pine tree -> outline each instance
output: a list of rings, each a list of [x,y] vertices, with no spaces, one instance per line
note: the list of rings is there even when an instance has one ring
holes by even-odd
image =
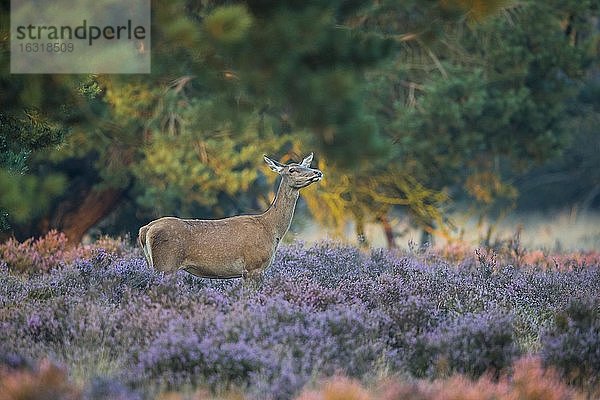
[[[1,35],[0,95],[3,117],[0,132],[0,183],[11,187],[0,196],[0,205],[9,215],[13,233],[20,237],[41,233],[50,228],[64,230],[75,243],[95,224],[105,219],[104,230],[132,230],[143,221],[166,213],[209,217],[265,208],[272,179],[257,166],[263,152],[286,161],[315,150],[320,163],[327,161],[324,184],[308,193],[309,207],[321,222],[339,226],[345,214],[363,222],[381,219],[394,207],[406,208],[416,223],[429,229],[443,224],[443,208],[450,190],[465,184],[468,190],[496,188],[486,198],[512,194],[488,172],[498,173],[496,159],[521,164],[544,159],[560,150],[566,134],[559,124],[564,115],[564,104],[590,59],[584,50],[592,38],[586,31],[586,19],[598,11],[591,2],[519,3],[450,0],[404,1],[293,1],[199,2],[181,0],[153,3],[152,71],[151,75],[17,76],[8,74],[8,34]]]

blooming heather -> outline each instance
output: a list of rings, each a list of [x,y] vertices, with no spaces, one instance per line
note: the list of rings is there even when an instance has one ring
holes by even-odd
[[[243,390],[250,398],[293,398],[307,385],[329,376],[341,375],[367,382],[383,375],[398,374],[439,378],[459,372],[475,379],[490,371],[500,377],[521,354],[540,354],[546,365],[554,365],[567,377],[580,365],[586,365],[585,375],[597,374],[597,355],[589,355],[580,343],[598,344],[599,317],[594,307],[573,308],[573,298],[586,305],[600,293],[600,267],[552,268],[482,261],[473,256],[454,263],[434,253],[404,254],[375,249],[368,254],[353,247],[328,242],[310,246],[295,244],[280,248],[261,288],[244,287],[240,280],[203,280],[182,272],[168,276],[149,269],[137,252],[121,247],[119,251],[96,248],[75,258],[43,263],[31,246],[23,249],[27,256],[19,258],[19,246],[11,243],[8,259],[0,259],[0,365],[20,364],[34,365],[44,358],[65,367],[77,382],[84,382],[80,392],[95,398],[126,396],[150,398],[164,391],[188,391],[200,388],[211,391]],[[37,263],[45,273],[36,273],[27,260]]]

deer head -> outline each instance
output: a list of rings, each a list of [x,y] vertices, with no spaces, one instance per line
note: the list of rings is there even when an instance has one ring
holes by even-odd
[[[313,152],[303,160],[301,163],[290,163],[285,165],[269,158],[265,154],[264,159],[266,163],[270,168],[272,170],[282,176],[282,184],[286,184],[295,189],[300,189],[309,185],[322,179],[323,174],[320,170],[309,167],[313,157]]]

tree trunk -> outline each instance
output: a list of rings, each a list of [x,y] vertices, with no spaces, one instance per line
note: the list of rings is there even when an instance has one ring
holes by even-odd
[[[366,237],[364,226],[364,219],[361,215],[357,215],[355,218],[355,230],[359,247],[363,248],[367,248],[369,245],[368,241]]]
[[[49,224],[48,228],[53,228],[65,233],[69,241],[69,246],[74,246],[80,243],[86,232],[110,213],[116,206],[124,193],[124,189],[108,188],[103,190],[90,189],[79,203],[75,204],[68,202],[61,204]]]
[[[432,234],[435,228],[433,222],[429,222],[431,223],[428,223],[422,228],[420,242],[420,246],[424,249],[428,247],[432,247],[434,244],[434,238]]]
[[[378,219],[383,228],[385,235],[388,249],[392,249],[396,248],[395,237],[392,227],[386,215],[381,215]]]

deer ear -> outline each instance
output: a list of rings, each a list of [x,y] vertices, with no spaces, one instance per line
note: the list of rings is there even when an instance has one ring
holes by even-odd
[[[313,154],[311,151],[310,156],[309,154],[306,158],[305,157],[301,163],[302,166],[305,167],[310,167],[310,165],[313,159]]]
[[[266,163],[270,168],[272,170],[275,172],[279,173],[285,167],[282,164],[274,160],[272,160],[265,155],[264,154],[264,159]]]

